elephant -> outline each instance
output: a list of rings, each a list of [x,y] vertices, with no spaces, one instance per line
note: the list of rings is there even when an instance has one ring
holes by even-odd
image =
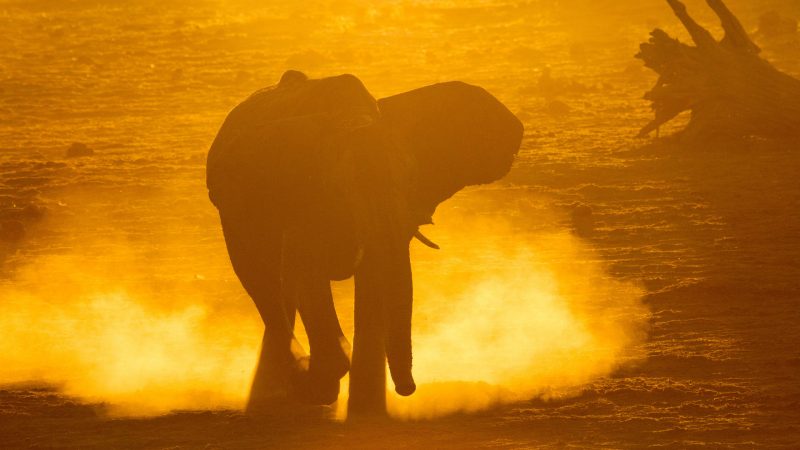
[[[411,330],[413,293],[409,245],[414,237],[432,248],[439,248],[419,232],[418,226],[429,224],[438,205],[466,186],[492,182],[506,176],[519,150],[524,128],[514,114],[485,89],[458,81],[440,83],[376,100],[357,77],[348,74],[314,79],[291,69],[273,86],[257,91],[229,112],[208,152],[206,173],[209,196],[219,213],[224,237],[233,270],[255,304],[265,326],[259,361],[255,372],[246,411],[253,412],[288,404],[326,405],[337,401],[341,378],[350,372],[348,415],[386,414],[386,361],[397,393],[408,396],[417,389],[412,374]],[[353,348],[343,334],[333,303],[330,281],[354,278],[355,291]],[[296,311],[300,316],[309,338],[309,357],[294,335]]]

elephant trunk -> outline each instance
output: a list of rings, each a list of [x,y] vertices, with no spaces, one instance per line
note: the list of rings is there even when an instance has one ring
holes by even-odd
[[[384,308],[386,314],[385,319],[386,330],[385,341],[385,348],[391,376],[395,386],[395,391],[402,396],[408,396],[414,393],[416,386],[412,374],[412,358],[411,331],[413,292],[409,250],[407,242],[398,253],[397,258],[387,274],[390,281],[387,292]]]

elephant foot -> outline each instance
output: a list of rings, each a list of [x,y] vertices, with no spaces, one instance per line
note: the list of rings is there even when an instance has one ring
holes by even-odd
[[[312,375],[310,372],[300,377],[296,381],[296,390],[295,395],[298,402],[309,405],[330,405],[337,401],[340,389],[340,379],[335,377]]]
[[[245,414],[248,415],[263,416],[275,414],[288,408],[294,402],[290,401],[288,392],[280,392],[272,393],[272,395],[265,395],[256,397],[252,395],[250,397],[245,408]]]
[[[340,380],[350,370],[350,346],[345,337],[340,337],[339,342],[328,349],[313,349],[307,372],[299,373],[295,381],[295,393],[299,401],[307,404],[320,405],[330,405],[338,399],[340,388]]]
[[[349,372],[350,368],[351,347],[347,339],[342,336],[335,342],[334,342],[327,348],[312,351],[309,369],[310,374],[327,374],[327,376],[335,377],[339,379]]]
[[[288,421],[292,423],[303,422],[301,423],[327,422],[334,419],[336,415],[336,411],[333,407],[326,405],[307,404],[293,398],[285,398],[271,403],[261,403],[249,405],[245,412],[246,415],[259,421],[280,422]]]
[[[300,424],[305,427],[316,424],[327,424],[336,419],[336,408],[331,406],[323,405],[307,405],[295,401],[282,404],[278,407],[270,408],[265,408],[247,412],[246,416],[256,424],[268,423],[274,425],[290,427],[296,426]]]
[[[300,344],[294,338],[290,343],[289,352],[276,348],[266,337],[262,347],[262,352],[253,381],[245,410],[245,414],[263,414],[275,410],[283,410],[297,401],[293,398],[295,389],[293,381],[301,374],[308,372],[310,360]]]

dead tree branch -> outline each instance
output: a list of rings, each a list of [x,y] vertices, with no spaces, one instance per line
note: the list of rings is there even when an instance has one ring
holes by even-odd
[[[778,70],[759,56],[760,49],[750,38],[740,22],[721,0],[705,0],[720,19],[726,36],[718,41],[689,15],[685,5],[678,0],[666,0],[691,36],[694,46],[683,44],[660,29],[653,30],[649,41],[640,45],[640,51],[636,56],[659,75],[657,83],[645,96],[655,112],[655,118],[640,131],[639,136],[646,136],[684,111],[691,110],[691,120],[684,133],[688,135],[711,133],[724,133],[734,135],[756,135],[768,137],[779,135],[800,135],[800,81]]]

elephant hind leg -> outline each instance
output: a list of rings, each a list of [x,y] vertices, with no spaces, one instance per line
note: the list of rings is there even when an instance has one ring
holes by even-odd
[[[265,325],[261,351],[246,410],[252,412],[286,402],[292,392],[292,381],[296,373],[302,371],[305,353],[293,334],[295,307],[281,294],[281,261],[282,227],[264,217],[259,217],[253,210],[241,212],[221,209],[220,213],[224,236],[233,268],[243,286],[253,300]]]
[[[298,396],[301,401],[313,404],[329,404],[337,401],[340,385],[340,379],[350,370],[350,346],[341,329],[335,309],[329,281],[317,245],[309,242],[306,233],[288,233],[284,236],[283,273],[283,281],[285,290],[292,291],[308,336],[311,354],[308,372],[301,375],[298,388]]]

